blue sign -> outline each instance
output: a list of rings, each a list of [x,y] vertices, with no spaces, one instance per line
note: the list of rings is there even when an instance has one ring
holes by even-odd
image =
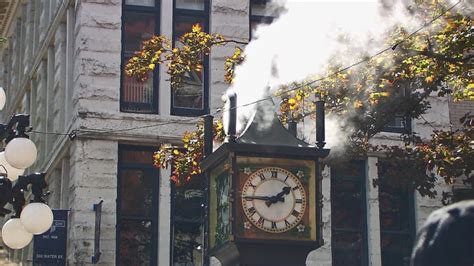
[[[53,212],[54,220],[50,230],[40,235],[34,235],[33,260],[33,265],[39,266],[42,265],[66,265],[67,236],[67,226],[68,214],[69,210],[52,210]]]

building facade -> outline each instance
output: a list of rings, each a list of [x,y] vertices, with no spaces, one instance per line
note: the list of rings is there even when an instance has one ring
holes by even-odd
[[[92,205],[103,200],[102,222],[100,239],[101,255],[98,265],[200,265],[201,222],[199,204],[194,209],[198,211],[187,218],[179,207],[183,204],[193,204],[190,198],[200,198],[198,183],[186,190],[172,187],[169,180],[171,169],[153,169],[151,155],[163,144],[179,145],[182,133],[195,129],[199,116],[221,107],[221,96],[227,88],[223,68],[226,56],[232,54],[233,46],[216,47],[205,61],[203,72],[189,74],[184,89],[171,91],[165,67],[157,67],[146,83],[139,83],[123,74],[124,63],[140,46],[141,41],[157,33],[174,40],[198,22],[209,32],[240,41],[248,41],[253,27],[258,23],[267,23],[272,20],[265,15],[264,1],[203,0],[1,0],[0,5],[0,35],[7,37],[8,42],[0,47],[0,83],[7,92],[7,104],[1,115],[4,122],[13,113],[29,113],[32,127],[31,137],[38,147],[38,161],[29,171],[45,171],[51,193],[47,202],[53,209],[69,209],[67,259],[68,265],[88,265],[94,253],[94,237],[95,215]],[[400,192],[383,183],[378,187],[372,186],[372,181],[380,177],[377,168],[380,158],[376,153],[364,160],[356,161],[349,167],[338,169],[325,168],[323,175],[323,222],[324,246],[308,255],[307,265],[399,265],[410,246],[416,229],[430,212],[441,206],[441,200],[423,198],[412,192]],[[432,98],[432,108],[425,118],[438,128],[447,128],[456,120],[446,99]],[[20,251],[7,250],[4,262],[28,264],[32,257],[32,245]],[[409,121],[410,127],[427,138],[433,129],[423,121]],[[376,142],[397,143],[398,133],[386,132],[377,137]],[[394,122],[392,129],[404,127],[403,123]],[[451,189],[440,183],[439,191]]]

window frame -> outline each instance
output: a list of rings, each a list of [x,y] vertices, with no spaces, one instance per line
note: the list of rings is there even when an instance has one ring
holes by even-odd
[[[391,126],[387,124],[393,120],[388,121],[382,129],[381,131],[383,132],[396,133],[404,134],[408,134],[412,132],[412,121],[411,117],[406,116],[399,113],[395,113],[393,117],[390,119],[400,118],[402,119],[403,127],[401,127]],[[410,94],[411,92],[409,88],[405,86],[401,92],[403,98],[405,96]]]
[[[402,236],[404,235],[410,237],[410,244],[413,244],[416,236],[416,227],[415,204],[415,190],[411,191],[407,191],[409,208],[408,211],[408,230],[407,232],[399,230],[390,230],[382,229],[382,226],[380,226],[380,245],[381,251],[380,249],[381,262],[383,266],[383,258],[382,239],[382,234],[385,234],[398,236]],[[378,184],[378,199],[380,202],[380,198],[382,187],[385,183],[383,181]],[[381,207],[379,203],[379,221],[382,221],[382,213],[380,210]],[[409,263],[405,265],[409,265],[410,253],[407,257],[408,261],[404,261],[404,263]],[[382,175],[378,178],[383,179]]]
[[[362,219],[361,233],[362,237],[361,258],[361,265],[368,265],[368,212],[367,203],[368,205],[367,196],[367,171],[366,160],[351,160],[360,166],[363,170],[363,175],[359,176],[341,176],[335,179],[335,167],[331,167],[331,204],[334,200],[333,186],[333,182],[338,179],[341,180],[357,180],[360,184],[360,191],[359,191],[361,200],[360,204],[362,213],[361,215]],[[338,228],[337,230],[332,222],[331,227],[331,235],[334,236],[334,231],[350,233],[356,233],[361,231],[350,228]],[[335,241],[331,241],[332,256],[332,260],[334,260],[335,254],[333,246],[334,242]],[[331,205],[331,217],[333,213],[333,204]]]
[[[209,73],[210,69],[209,56],[204,56],[203,65],[203,109],[197,109],[182,107],[175,107],[174,104],[173,90],[174,89],[170,88],[170,111],[171,115],[180,116],[191,116],[195,117],[207,114],[210,112],[209,103],[209,87],[210,77]],[[176,8],[176,0],[173,0],[173,11],[172,34],[172,47],[175,48],[175,41],[178,36],[176,34],[175,27],[176,17],[181,16],[195,18],[200,18],[204,19],[205,23],[205,27],[202,29],[206,32],[210,32],[210,1],[204,0],[204,10],[195,10]]]
[[[139,12],[153,14],[155,17],[155,29],[154,34],[156,35],[160,34],[161,29],[160,27],[161,13],[160,0],[155,0],[155,6],[153,7],[134,5],[126,4],[124,0],[122,3],[121,30],[121,62],[120,69],[121,73],[120,78],[120,112],[129,113],[152,114],[159,114],[159,71],[160,67],[158,64],[153,71],[153,99],[151,105],[147,103],[131,102],[126,102],[122,100],[124,96],[123,90],[124,72],[124,68],[126,63],[125,56],[124,45],[125,47],[125,38],[124,23],[127,12]],[[129,110],[130,107],[150,107],[148,111],[142,112]]]
[[[152,147],[118,144],[118,151],[117,176],[117,189],[116,212],[116,244],[115,246],[116,250],[115,255],[116,265],[120,265],[120,252],[121,230],[122,221],[151,221],[150,238],[150,265],[158,265],[158,258],[159,220],[159,200],[160,170],[151,165],[136,163],[125,163],[120,160],[121,154],[128,151],[139,151],[154,152],[156,149]],[[153,180],[152,197],[152,201],[156,204],[152,204],[150,218],[130,215],[121,215],[121,205],[122,197],[121,188],[122,182],[121,177],[121,173],[127,170],[140,170],[153,173],[157,177]]]
[[[261,24],[271,24],[275,18],[272,16],[266,16],[256,15],[252,15],[252,2],[256,2],[268,4],[271,1],[267,0],[250,0],[249,5],[249,41],[252,40],[252,22],[255,22]]]
[[[386,125],[383,127],[382,132],[397,133],[403,134],[406,133],[411,133],[412,131],[412,127],[411,122],[412,124],[412,119],[409,117],[398,115],[394,115],[393,118],[394,119],[397,117],[401,117],[403,120],[404,126],[402,127],[397,127]]]

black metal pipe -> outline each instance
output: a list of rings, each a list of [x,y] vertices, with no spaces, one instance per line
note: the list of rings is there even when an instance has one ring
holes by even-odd
[[[213,118],[215,118],[211,115],[205,115],[204,118],[204,155],[205,157],[211,154],[213,150]]]
[[[325,106],[325,102],[321,100],[318,99],[315,104],[316,104],[316,143],[317,147],[321,149],[324,148],[325,144],[325,109],[324,111]]]
[[[297,137],[297,125],[296,121],[292,120],[291,119],[288,123],[288,130],[292,136]]]
[[[237,95],[233,92],[228,92],[227,95],[226,103],[225,108],[225,114],[227,119],[226,132],[226,142],[235,142],[236,138],[236,134],[237,114]]]

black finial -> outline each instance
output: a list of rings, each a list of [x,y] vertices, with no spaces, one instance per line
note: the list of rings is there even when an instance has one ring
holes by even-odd
[[[215,118],[211,115],[205,115],[204,118],[204,156],[207,156],[211,154],[213,150],[213,118]]]
[[[236,138],[236,134],[237,114],[237,96],[235,92],[229,91],[228,91],[225,96],[226,97],[225,102],[225,106],[224,121],[226,122],[225,126],[226,136],[225,141],[228,142],[235,142]]]

